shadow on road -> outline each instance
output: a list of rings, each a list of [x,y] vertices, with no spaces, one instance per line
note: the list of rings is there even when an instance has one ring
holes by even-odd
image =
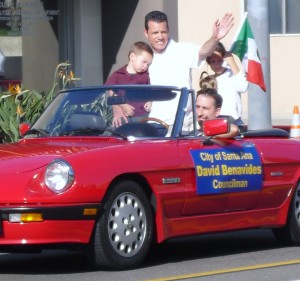
[[[155,266],[160,264],[184,261],[198,259],[224,256],[242,253],[261,251],[283,247],[274,236],[271,230],[263,229],[261,230],[241,231],[218,234],[203,235],[194,237],[175,239],[166,242],[153,248],[143,265],[145,267]]]
[[[202,259],[250,252],[261,251],[270,249],[281,248],[282,246],[275,238],[270,230],[255,230],[249,231],[232,232],[224,234],[216,234],[170,240],[160,245],[153,247],[145,261],[140,268],[147,268],[174,262],[187,261],[197,259]],[[45,251],[39,254],[0,254],[0,274],[61,274],[91,272],[95,271],[88,263],[80,253],[64,251]]]
[[[44,251],[38,254],[39,253],[30,254],[32,253],[21,254],[17,253],[11,254],[0,254],[0,274],[28,274],[32,275],[39,274],[66,274],[70,273],[91,272],[95,270],[91,267],[88,263],[84,257],[80,253],[67,251],[62,251],[55,250],[51,251]]]

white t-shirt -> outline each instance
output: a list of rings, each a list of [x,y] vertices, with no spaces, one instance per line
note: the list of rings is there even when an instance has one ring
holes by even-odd
[[[239,72],[236,76],[232,73],[231,69],[227,68],[225,72],[219,76],[217,76],[218,92],[223,98],[223,103],[220,114],[223,115],[229,115],[236,119],[242,116],[242,108],[241,93],[246,92],[248,87],[248,83],[245,76],[243,72]]]
[[[161,53],[155,53],[152,63],[149,68],[150,82],[153,85],[158,85],[182,87],[192,88],[191,77],[191,69],[199,67],[205,62],[203,60],[199,61],[199,51],[201,46],[191,43],[175,42],[174,40],[170,39],[166,49]],[[179,97],[174,100],[168,101],[153,102],[150,114],[150,117],[155,117],[160,119],[171,125],[173,124],[176,112]]]

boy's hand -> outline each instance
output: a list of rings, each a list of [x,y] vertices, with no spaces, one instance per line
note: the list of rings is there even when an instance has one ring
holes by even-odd
[[[146,102],[144,106],[144,109],[148,112],[150,112],[152,107],[152,102]]]
[[[124,119],[125,123],[128,123],[128,120],[126,116],[123,111],[122,107],[118,105],[114,105],[113,108],[113,119],[112,124],[114,127],[118,127],[122,125]]]

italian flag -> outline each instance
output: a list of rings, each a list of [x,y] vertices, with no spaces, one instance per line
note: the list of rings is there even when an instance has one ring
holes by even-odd
[[[262,67],[257,47],[250,25],[248,21],[247,16],[245,16],[244,20],[236,38],[231,48],[231,52],[238,56],[240,59],[247,75],[247,80],[252,83],[257,84],[266,93],[266,87],[264,82],[264,78],[263,74]]]

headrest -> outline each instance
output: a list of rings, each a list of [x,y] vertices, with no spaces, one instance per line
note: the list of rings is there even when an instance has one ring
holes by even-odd
[[[101,116],[95,113],[76,113],[71,115],[70,121],[72,130],[85,129],[105,129],[106,127],[106,123],[105,119]]]

